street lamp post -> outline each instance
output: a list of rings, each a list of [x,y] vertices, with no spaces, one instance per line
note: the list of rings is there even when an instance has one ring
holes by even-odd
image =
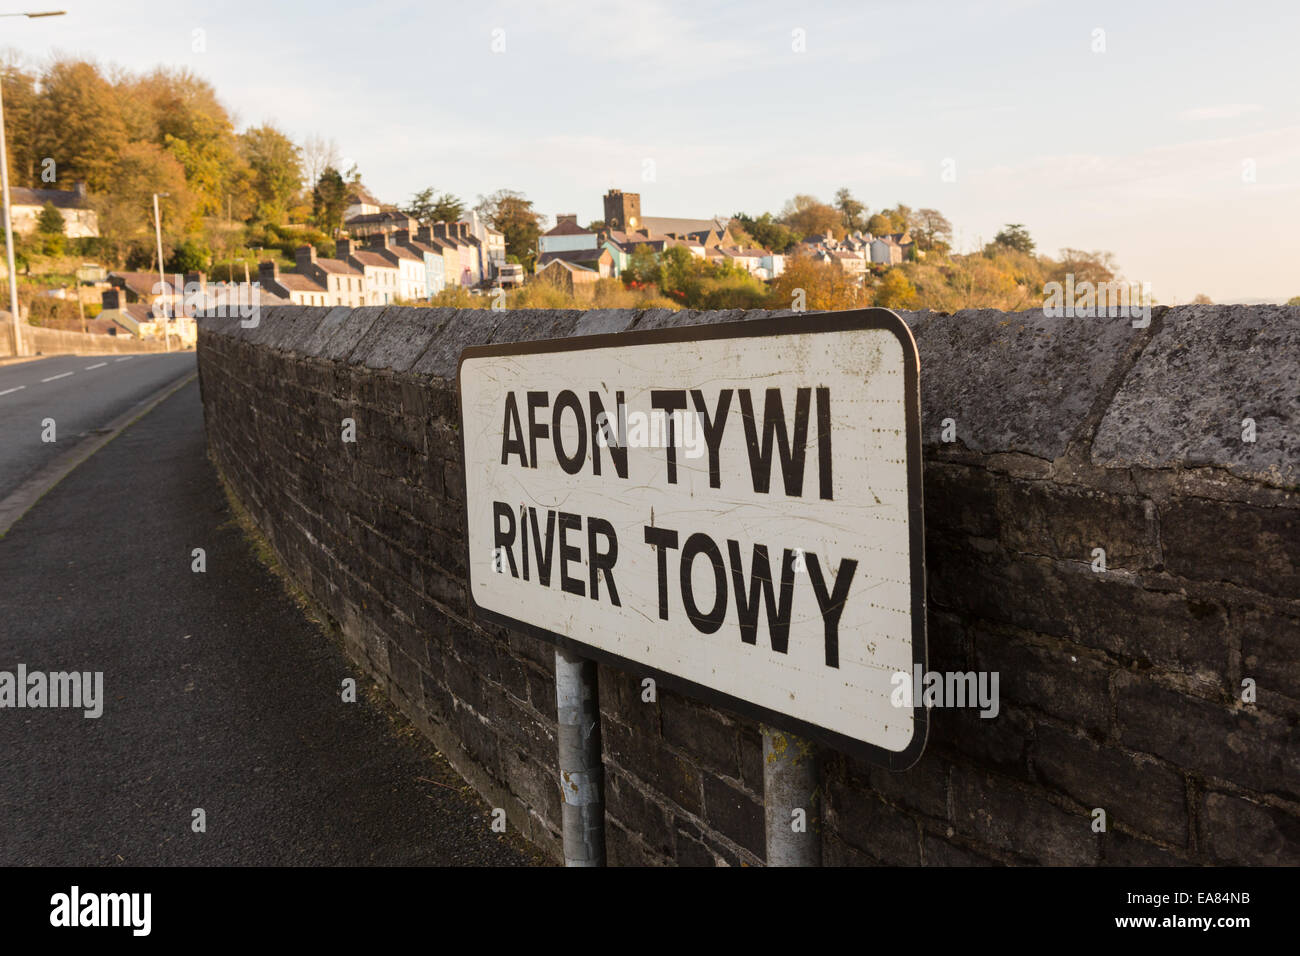
[[[163,291],[167,286],[164,270],[161,236],[159,202],[158,204],[159,195],[168,196],[168,193],[153,193],[153,201],[155,220],[158,263],[160,279],[160,285],[159,300],[162,301]],[[165,302],[162,307],[162,317],[163,334],[165,345],[165,351],[170,352],[170,343],[167,311]]]
[[[3,222],[5,234],[13,344],[13,352],[15,357],[22,355],[22,347],[13,238],[8,173],[7,147],[4,124],[2,91],[0,91],[0,190],[3,194]],[[0,14],[0,17],[22,16],[30,19],[65,15],[65,11],[49,11],[45,12],[12,13]]]
[[[3,96],[0,90],[0,189],[3,193],[3,224],[5,233],[10,306],[12,324],[13,352],[15,357],[22,355],[22,344],[16,278],[16,274],[8,177],[8,164],[6,140],[4,133],[3,106]]]

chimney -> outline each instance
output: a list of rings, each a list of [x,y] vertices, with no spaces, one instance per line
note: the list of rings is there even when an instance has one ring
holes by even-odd
[[[278,264],[275,260],[259,262],[258,271],[259,282],[264,286],[278,280]]]
[[[394,232],[393,237],[395,242],[400,245],[404,245],[409,244],[411,238],[409,229],[399,229]]]
[[[297,270],[302,273],[307,273],[310,266],[316,263],[316,251],[313,246],[308,245],[300,246],[295,249],[295,262]]]
[[[78,181],[73,184],[73,191],[79,201],[84,203],[87,198],[87,187],[85,182]]]
[[[113,310],[120,310],[121,306],[121,293],[119,289],[115,288],[111,288],[103,291],[101,295],[102,308],[104,311]]]
[[[387,249],[390,244],[390,237],[388,233],[384,232],[380,232],[370,237],[370,241],[371,245],[380,249]]]
[[[352,251],[350,239],[345,238],[341,238],[336,241],[336,258],[345,260],[350,256]]]
[[[433,224],[432,228],[435,235],[441,238],[448,238],[448,228],[446,222],[438,222]]]
[[[432,244],[432,229],[427,225],[420,225],[417,230],[416,235],[418,240],[427,244]]]

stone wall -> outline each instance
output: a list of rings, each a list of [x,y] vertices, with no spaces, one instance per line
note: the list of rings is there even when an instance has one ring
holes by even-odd
[[[824,755],[822,840],[827,864],[981,864],[1300,863],[1300,308],[1195,306],[1158,311],[1145,329],[1120,318],[1044,318],[1041,313],[906,314],[921,354],[931,670],[997,670],[1001,684],[1001,713],[985,720],[972,710],[935,710],[927,752],[913,769],[895,775],[833,752]],[[756,318],[774,313],[282,308],[267,308],[255,329],[224,319],[201,320],[198,361],[212,458],[295,580],[344,639],[351,654],[487,799],[542,848],[558,856],[560,795],[555,777],[555,709],[552,648],[528,636],[478,624],[467,609],[463,561],[463,485],[454,374],[465,345]],[[662,690],[656,703],[641,702],[638,675],[600,668],[610,863],[762,864],[763,852],[761,733],[750,720]],[[357,443],[340,442],[343,418],[356,420]],[[1106,831],[1093,831],[1095,808],[1106,810]]]
[[[29,356],[40,354],[45,355],[74,354],[88,355],[101,354],[117,354],[165,351],[162,341],[141,340],[129,335],[114,336],[53,329],[24,324],[21,333],[23,354]],[[12,327],[6,311],[0,332],[0,357],[13,357]],[[171,348],[177,349],[175,337]]]

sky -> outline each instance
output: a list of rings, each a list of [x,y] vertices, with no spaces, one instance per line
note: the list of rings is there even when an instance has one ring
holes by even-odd
[[[583,223],[604,217],[600,198],[609,187],[642,194],[642,215],[699,217],[773,211],[798,192],[829,201],[845,185],[872,210],[894,205],[937,208],[952,222],[959,251],[975,249],[1007,223],[1022,223],[1047,255],[1066,247],[1113,252],[1125,279],[1149,283],[1156,302],[1173,304],[1203,293],[1217,302],[1283,301],[1300,293],[1300,3],[1280,2],[978,0],[910,3],[622,0],[446,3],[142,0],[0,0],[0,10],[66,9],[63,18],[0,20],[0,43],[37,67],[54,54],[76,55],[138,72],[160,65],[188,67],[212,83],[241,128],[270,121],[300,141],[313,134],[332,139],[382,201],[402,203],[427,185],[471,201],[502,187],[522,191],[546,216],[576,212]]]

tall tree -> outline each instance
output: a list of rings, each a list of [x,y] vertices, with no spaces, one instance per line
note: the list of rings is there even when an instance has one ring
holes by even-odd
[[[158,192],[165,255],[199,225],[196,206],[187,187],[184,168],[175,157],[154,143],[134,142],[123,148],[119,158],[118,171],[113,190],[95,197],[101,241],[109,259],[114,262],[147,267],[154,259],[153,194]]]
[[[516,256],[530,270],[537,254],[537,241],[541,231],[541,216],[533,208],[533,204],[520,192],[507,189],[500,189],[486,196],[480,196],[475,209],[486,223],[504,234],[507,253]]]
[[[1053,280],[1064,283],[1066,275],[1072,275],[1075,284],[1086,281],[1096,284],[1110,283],[1116,276],[1117,268],[1113,254],[1105,251],[1088,252],[1070,248],[1060,249],[1058,261],[1050,264],[1049,274]]]
[[[833,207],[824,203],[809,195],[799,194],[787,202],[782,210],[780,221],[805,236],[829,233],[838,238],[842,238],[845,232],[840,213]]]
[[[341,173],[333,167],[327,167],[316,184],[313,193],[313,218],[317,226],[332,237],[336,236],[342,225],[343,214],[346,207],[347,186]]]
[[[883,214],[891,219],[893,233],[905,233],[910,231],[914,224],[915,215],[912,208],[900,203],[891,209],[882,210]]]
[[[126,132],[116,93],[94,65],[83,61],[59,60],[52,63],[43,76],[39,106],[41,118],[36,134],[37,155],[53,159],[59,185],[83,180],[91,191],[106,191],[112,184],[118,157],[126,143]]]
[[[921,249],[928,251],[932,249],[946,250],[951,246],[953,226],[938,210],[923,207],[914,215],[913,236]]]
[[[40,167],[36,141],[40,106],[40,97],[36,89],[34,76],[11,63],[0,69],[0,81],[3,85],[3,100],[11,185],[39,188]]]
[[[133,121],[146,135],[142,137],[158,144],[176,156],[186,170],[187,182],[205,214],[224,212],[231,183],[239,178],[244,161],[239,152],[230,116],[217,97],[213,86],[186,68],[161,68],[123,84],[131,100],[146,107],[147,113]]]
[[[872,235],[879,237],[892,234],[900,230],[895,230],[895,224],[890,216],[882,212],[874,214],[868,219],[866,226],[866,231]]]
[[[450,193],[443,193],[433,205],[431,211],[432,221],[453,222],[460,221],[464,216],[466,211],[464,202]]]
[[[304,141],[302,149],[302,162],[304,178],[307,183],[315,185],[326,170],[331,167],[338,169],[342,164],[337,144],[331,139],[326,139],[318,135],[311,135]]]
[[[436,200],[435,196],[436,192],[435,187],[428,187],[415,193],[408,205],[402,209],[403,212],[421,222],[426,223],[436,221],[433,211]]]
[[[1035,248],[1035,244],[1023,224],[1008,224],[994,237],[993,245],[1006,247],[1027,254],[1032,254]]]
[[[842,187],[835,193],[834,206],[840,212],[845,230],[853,231],[861,228],[866,211],[866,206],[854,198],[850,190],[846,187]]]
[[[771,213],[766,212],[755,218],[743,213],[738,213],[733,218],[756,243],[766,249],[780,253],[787,252],[803,238],[802,234],[775,220]]]
[[[282,132],[268,123],[245,131],[239,138],[242,154],[253,172],[253,184],[258,200],[257,216],[262,220],[279,224],[284,222],[291,204],[303,186],[301,158],[301,150]]]

